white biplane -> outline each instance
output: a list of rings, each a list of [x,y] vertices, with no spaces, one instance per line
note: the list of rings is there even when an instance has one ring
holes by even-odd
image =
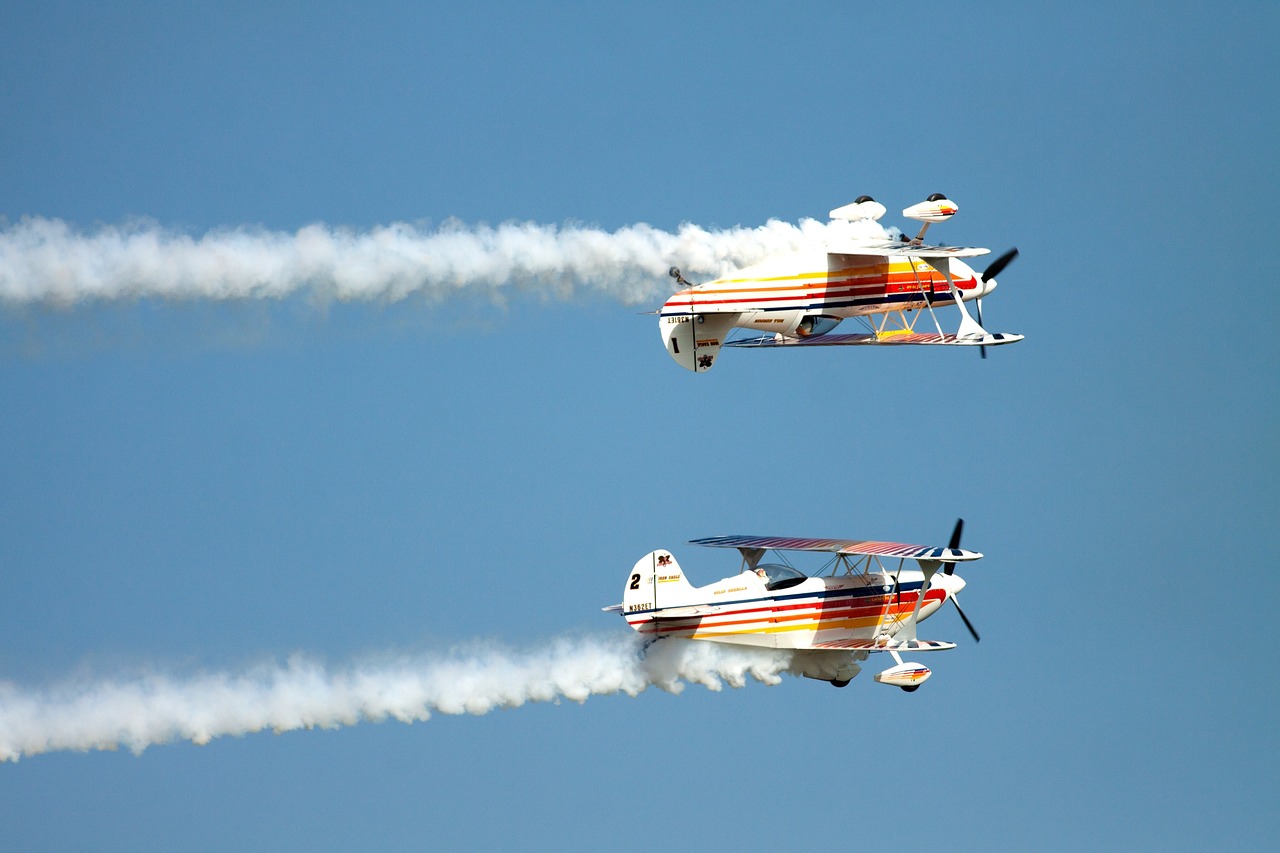
[[[958,547],[964,523],[959,519],[947,548],[890,542],[748,536],[723,536],[692,540],[690,544],[738,548],[743,560],[742,572],[701,588],[690,585],[670,551],[655,550],[638,561],[628,575],[622,603],[602,609],[621,613],[633,629],[652,641],[673,637],[758,647],[794,650],[792,670],[843,688],[855,677],[870,653],[889,653],[896,663],[873,677],[875,681],[914,692],[932,673],[922,664],[903,660],[902,654],[955,648],[955,643],[917,638],[917,625],[951,600],[976,642],[980,638],[955,598],[966,582],[953,572],[955,563],[979,559],[982,554]],[[834,554],[829,567],[809,577],[789,564],[761,562],[767,551],[819,551]],[[907,559],[916,560],[919,569],[904,568]]]
[[[671,358],[687,369],[697,372],[710,370],[722,346],[773,347],[852,345],[946,345],[979,346],[985,359],[985,347],[1022,341],[1023,335],[988,332],[982,325],[982,298],[996,289],[996,277],[1018,253],[1016,247],[999,256],[979,275],[961,259],[989,254],[990,249],[926,245],[922,240],[931,223],[946,221],[958,211],[957,205],[941,194],[933,194],[925,201],[904,209],[903,216],[925,223],[915,238],[873,243],[852,237],[830,239],[826,248],[803,251],[769,260],[708,283],[691,285],[674,266],[669,273],[683,287],[659,309],[659,330]],[[886,208],[865,194],[853,203],[830,211],[831,220],[880,220]],[[960,328],[954,333],[944,333],[933,311],[936,304],[954,302],[961,312]],[[843,319],[861,317],[868,331],[857,334],[830,334]],[[735,327],[765,334],[726,341]],[[934,331],[916,330],[920,316],[929,314]],[[978,318],[972,317],[963,303],[975,301]]]

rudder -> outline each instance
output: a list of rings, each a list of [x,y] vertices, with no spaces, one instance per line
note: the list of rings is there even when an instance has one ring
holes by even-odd
[[[624,587],[623,607],[624,613],[653,610],[658,608],[678,606],[693,603],[695,590],[688,582],[673,555],[664,549],[658,549],[644,556],[635,564]]]
[[[727,336],[740,316],[736,313],[670,314],[664,313],[659,320],[660,333],[666,348],[673,359],[684,368],[696,372],[705,372],[711,368]]]

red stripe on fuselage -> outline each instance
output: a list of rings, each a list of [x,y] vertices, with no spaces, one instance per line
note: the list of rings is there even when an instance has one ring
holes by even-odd
[[[925,286],[931,282],[905,277],[897,288],[893,282],[879,281],[861,284],[841,281],[776,288],[712,290],[708,291],[682,291],[672,296],[664,305],[664,309],[686,307],[716,305],[741,305],[745,307],[786,302],[837,301],[850,298],[890,297],[905,294],[937,295],[950,293],[945,279],[931,281],[933,287]],[[976,279],[954,280],[959,290],[970,290],[977,286]],[[762,295],[787,291],[779,295]]]
[[[886,595],[869,598],[864,597],[820,600],[779,605],[750,607],[713,614],[698,615],[666,620],[643,619],[627,620],[632,627],[646,633],[664,633],[695,630],[699,628],[729,628],[742,625],[765,622],[784,623],[817,619],[818,624],[813,630],[824,630],[822,623],[860,619],[878,619],[886,615],[901,615],[914,610],[917,592],[904,592],[897,596]],[[925,602],[945,600],[945,590],[931,588],[925,597]]]

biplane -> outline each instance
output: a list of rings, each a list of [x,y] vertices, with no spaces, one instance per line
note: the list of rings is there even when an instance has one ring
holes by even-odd
[[[956,563],[977,560],[984,555],[959,548],[964,522],[960,519],[946,548],[892,542],[750,536],[721,536],[692,540],[690,544],[738,549],[743,560],[740,573],[702,587],[691,586],[671,552],[657,549],[639,560],[628,575],[622,603],[602,609],[622,614],[630,626],[650,641],[678,638],[794,651],[792,671],[844,688],[861,670],[860,664],[872,653],[888,653],[896,663],[874,676],[874,681],[914,692],[932,673],[922,664],[903,660],[902,654],[956,648],[953,642],[919,639],[916,626],[951,601],[976,642],[980,637],[958,605],[957,595],[966,582],[953,571]],[[808,575],[788,563],[762,561],[767,552],[816,551],[833,555],[821,571]],[[906,561],[913,560],[919,568],[906,568]]]
[[[850,228],[830,228],[827,246],[774,258],[705,284],[690,284],[675,266],[669,272],[681,287],[659,310],[659,331],[670,356],[684,368],[697,372],[710,370],[723,346],[754,348],[871,345],[933,345],[978,346],[984,359],[986,347],[1022,341],[1023,335],[988,332],[982,325],[982,299],[996,289],[996,277],[1017,255],[1016,247],[1004,252],[979,274],[962,260],[988,254],[990,249],[924,244],[929,225],[948,220],[959,210],[957,205],[940,193],[902,211],[904,216],[924,223],[916,238],[874,242],[857,237]],[[828,214],[834,222],[878,221],[887,209],[866,195]],[[956,333],[945,333],[933,309],[954,302],[962,315]],[[860,334],[832,334],[838,323],[858,317],[866,330]],[[733,329],[743,329],[760,334],[726,340]],[[975,302],[976,320],[966,308],[965,302]]]

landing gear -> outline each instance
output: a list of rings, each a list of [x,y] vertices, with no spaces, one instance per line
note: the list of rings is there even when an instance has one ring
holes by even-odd
[[[844,688],[850,683],[851,679],[833,679],[829,681],[834,687],[839,688]]]
[[[906,692],[913,692],[919,689],[920,685],[916,685],[906,686],[901,686],[901,689]]]

